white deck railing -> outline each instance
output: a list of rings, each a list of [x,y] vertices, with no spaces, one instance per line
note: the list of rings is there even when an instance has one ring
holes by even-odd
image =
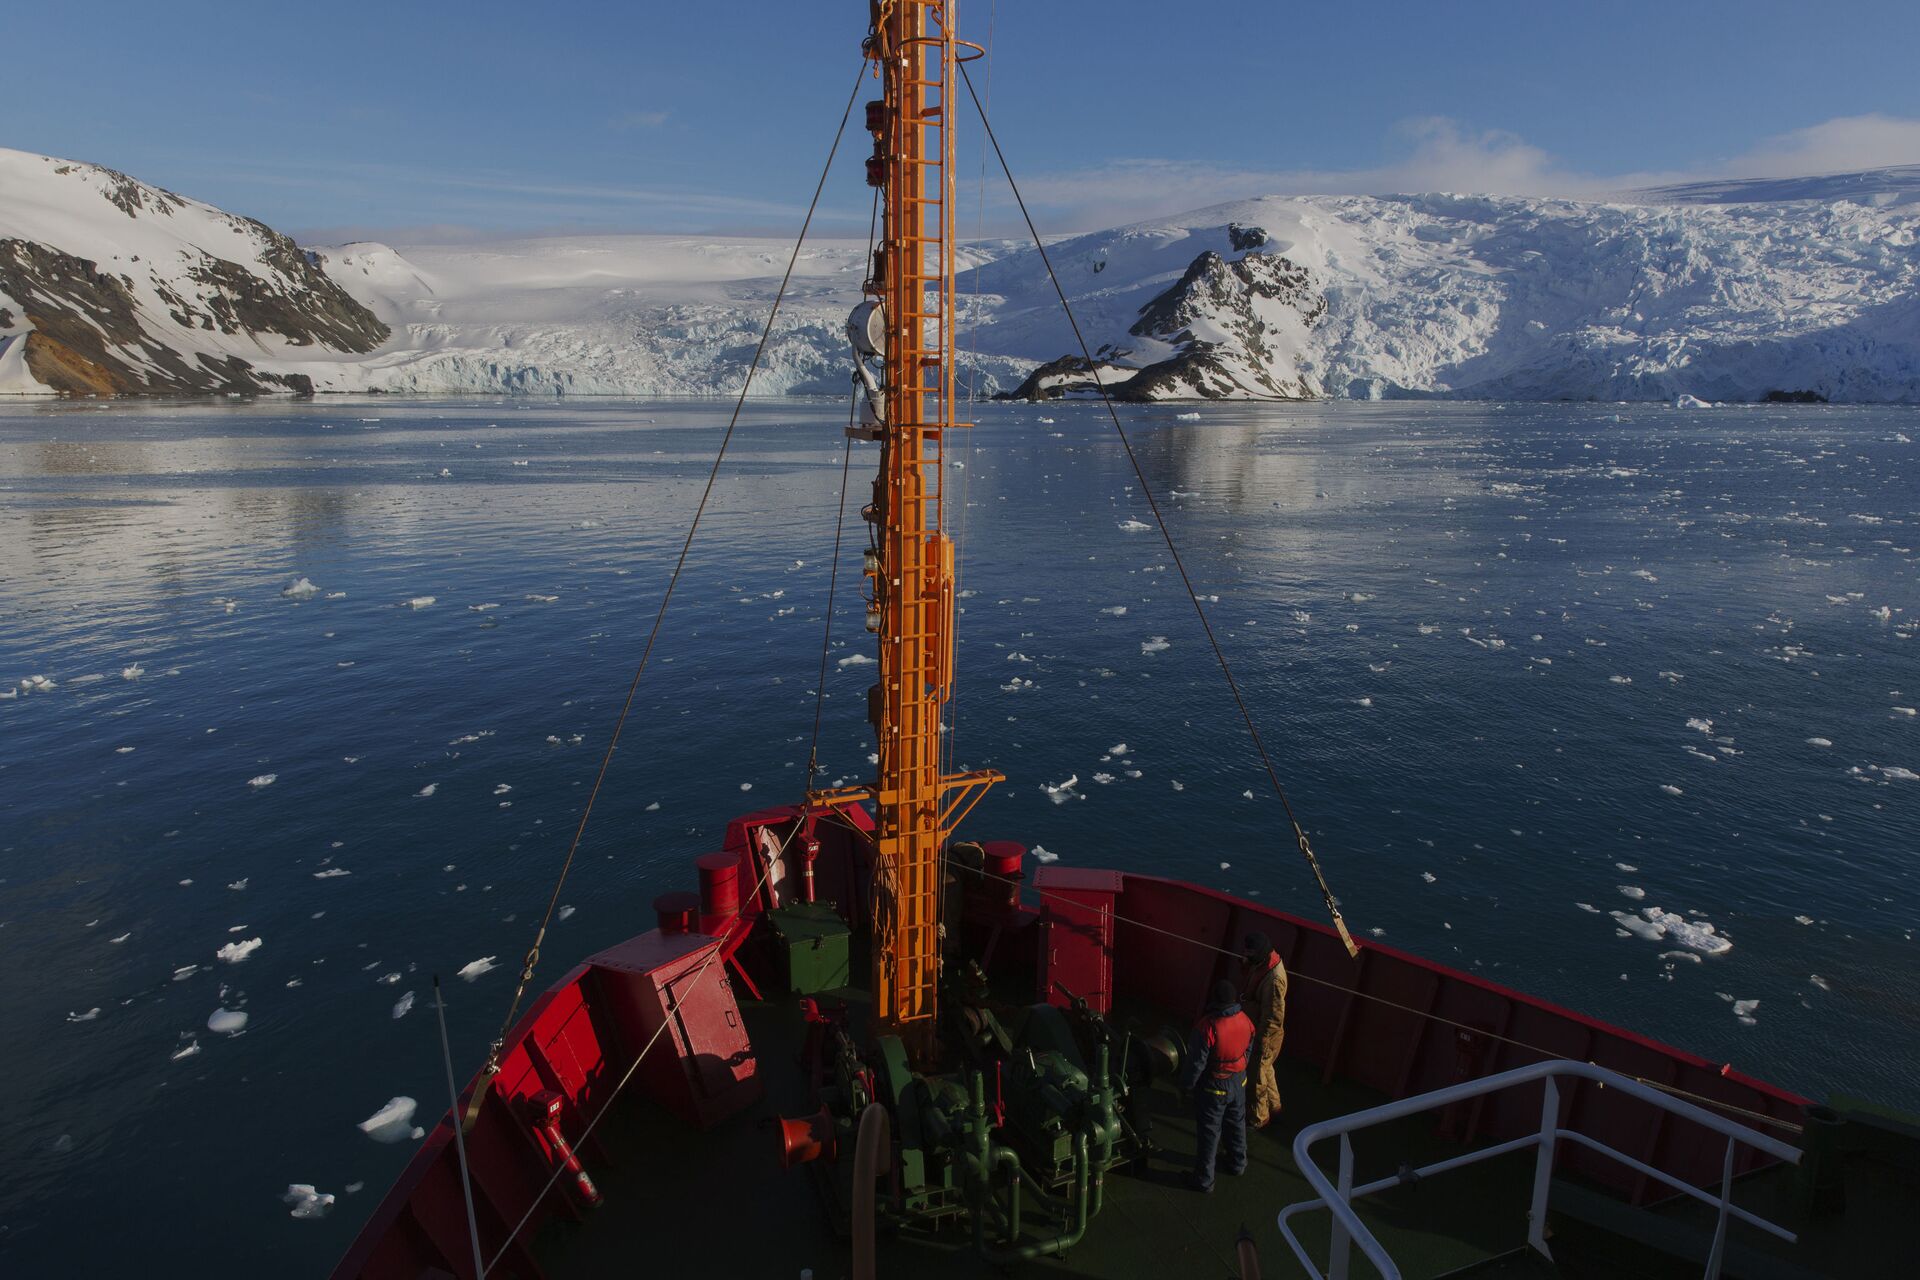
[[[1557,1145],[1563,1140],[1589,1148],[1717,1209],[1717,1222],[1705,1271],[1706,1280],[1719,1280],[1729,1219],[1737,1219],[1792,1243],[1798,1238],[1792,1233],[1731,1203],[1736,1144],[1748,1146],[1785,1162],[1799,1164],[1801,1151],[1762,1133],[1632,1079],[1590,1063],[1553,1059],[1310,1125],[1297,1135],[1293,1148],[1296,1165],[1319,1198],[1290,1205],[1278,1214],[1279,1230],[1309,1275],[1319,1280],[1348,1280],[1351,1246],[1356,1244],[1385,1280],[1401,1280],[1401,1271],[1352,1207],[1355,1200],[1404,1183],[1529,1148],[1537,1148],[1527,1242],[1543,1256],[1552,1259],[1544,1235],[1550,1183]],[[1540,1131],[1354,1187],[1352,1132],[1462,1101],[1537,1081],[1544,1085]],[[1717,1195],[1685,1182],[1579,1132],[1559,1127],[1559,1080],[1562,1076],[1590,1080],[1703,1126],[1727,1138],[1721,1183]],[[1295,1214],[1326,1207],[1333,1217],[1327,1272],[1318,1271],[1288,1222]],[[1340,1139],[1337,1183],[1331,1183],[1311,1155],[1312,1145],[1335,1135]]]

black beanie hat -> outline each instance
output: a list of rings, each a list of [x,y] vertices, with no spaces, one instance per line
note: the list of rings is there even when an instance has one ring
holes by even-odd
[[[1216,981],[1212,993],[1212,1007],[1216,1009],[1223,1009],[1238,1002],[1238,993],[1233,981],[1223,978]]]
[[[1245,936],[1245,953],[1264,959],[1272,952],[1273,948],[1268,936],[1263,932],[1252,932]]]

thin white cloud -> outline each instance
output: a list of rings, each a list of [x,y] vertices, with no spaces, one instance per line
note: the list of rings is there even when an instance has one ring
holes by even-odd
[[[1723,166],[1724,172],[1713,176],[1795,177],[1920,164],[1920,121],[1870,114],[1834,119],[1767,139],[1747,154]]]
[[[669,112],[662,110],[629,111],[609,121],[609,126],[616,131],[627,131],[659,128],[665,124],[669,118]]]
[[[1567,169],[1545,151],[1506,131],[1471,132],[1452,120],[1438,117],[1407,120],[1395,129],[1396,159],[1378,166],[1345,170],[1267,169],[1158,158],[1130,158],[1075,171],[1036,174],[1021,181],[1029,201],[1048,210],[1048,221],[1057,229],[1105,227],[1262,195],[1373,194],[1443,191],[1484,194],[1603,198],[1655,186],[1712,179],[1798,177],[1920,163],[1920,121],[1870,115],[1837,119],[1768,138],[1742,154],[1677,171],[1600,174]]]

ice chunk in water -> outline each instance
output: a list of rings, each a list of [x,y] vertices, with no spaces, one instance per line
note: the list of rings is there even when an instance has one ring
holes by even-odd
[[[263,939],[258,936],[252,939],[225,944],[216,951],[217,958],[228,963],[239,963],[247,959],[263,945]]]
[[[436,794],[438,783],[429,783],[416,793],[416,798],[428,798]]]
[[[464,966],[458,971],[457,976],[469,982],[474,981],[496,967],[497,956],[487,956],[476,960]]]
[[[1035,844],[1029,851],[1032,857],[1037,861],[1043,864],[1049,864],[1057,861],[1060,855],[1045,849],[1042,845]]]
[[[1152,529],[1151,525],[1135,519],[1128,519],[1120,524],[1118,528],[1123,531],[1132,532],[1146,531]]]
[[[1141,653],[1146,654],[1161,652],[1171,647],[1165,636],[1153,636],[1141,644]]]
[[[1075,790],[1079,781],[1076,773],[1058,785],[1041,783],[1041,790],[1056,804],[1063,804],[1079,795]]]
[[[283,1202],[291,1206],[290,1216],[296,1219],[315,1219],[323,1217],[330,1212],[337,1198],[331,1193],[318,1193],[312,1184],[290,1184],[282,1198]]]
[[[308,577],[300,576],[295,581],[284,588],[282,592],[283,597],[298,600],[309,600],[319,593],[319,589]]]
[[[267,773],[250,778],[247,785],[256,788],[262,788],[272,785],[277,779],[277,773]]]
[[[411,598],[402,602],[402,607],[418,610],[433,606],[436,602],[438,597],[427,595]]]
[[[1619,892],[1630,899],[1637,900],[1645,899],[1645,890],[1641,887],[1626,885],[1617,886]]]
[[[397,1095],[359,1125],[360,1130],[376,1141],[384,1143],[394,1143],[405,1140],[413,1131],[412,1121],[417,1108],[415,1098]]]
[[[249,1020],[249,1014],[243,1010],[230,1010],[222,1008],[215,1011],[209,1016],[207,1023],[208,1029],[217,1033],[236,1034],[245,1028]]]
[[[401,996],[392,1007],[391,1015],[393,1019],[397,1020],[406,1016],[415,1003],[415,995],[414,991],[408,991]]]
[[[145,674],[145,669],[137,662],[122,669],[121,673],[124,680],[134,680]]]

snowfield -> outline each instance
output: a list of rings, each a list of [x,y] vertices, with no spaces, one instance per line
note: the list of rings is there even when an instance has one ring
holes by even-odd
[[[1633,204],[1453,195],[1261,198],[1051,242],[1048,250],[1100,361],[1099,379],[1125,399],[1465,396],[1469,398],[1754,401],[1777,391],[1841,401],[1920,402],[1920,176],[1902,169],[1787,183],[1720,183],[1635,194]],[[96,167],[0,150],[0,391],[84,390],[86,360],[53,360],[56,344],[126,370],[118,392],[290,391],[661,395],[737,393],[791,248],[780,240],[647,235],[576,236],[466,245],[352,244],[308,250],[293,263],[271,230]],[[1034,249],[992,241],[965,250],[960,344],[983,394],[1086,395],[1093,387]],[[843,328],[863,276],[865,242],[817,241],[805,249],[753,388],[756,394],[842,393],[851,374]]]

